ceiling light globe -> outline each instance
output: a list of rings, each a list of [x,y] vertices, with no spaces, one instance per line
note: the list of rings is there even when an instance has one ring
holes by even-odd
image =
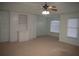
[[[51,13],[48,11],[42,11],[43,16],[44,15],[47,15]]]

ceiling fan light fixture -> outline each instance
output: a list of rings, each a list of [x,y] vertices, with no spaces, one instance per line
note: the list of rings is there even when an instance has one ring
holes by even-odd
[[[42,14],[45,15],[51,14],[49,13],[52,11],[56,12],[57,10],[56,6],[52,5],[48,5],[46,2],[43,7],[42,5],[43,9]]]
[[[46,15],[50,14],[50,12],[46,10],[42,11],[43,16],[44,15]]]

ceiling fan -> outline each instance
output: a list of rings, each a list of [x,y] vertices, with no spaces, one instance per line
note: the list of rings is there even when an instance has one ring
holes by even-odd
[[[56,6],[52,5],[48,5],[46,1],[43,7],[42,5],[42,7],[44,11],[41,13],[46,15],[51,13],[49,12],[51,11],[55,11],[56,13],[57,9]]]

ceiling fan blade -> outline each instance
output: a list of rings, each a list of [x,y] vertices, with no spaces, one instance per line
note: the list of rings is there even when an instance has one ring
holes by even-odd
[[[56,6],[52,6],[52,8],[56,8]]]
[[[49,5],[48,10],[57,11],[56,6],[50,6]]]
[[[48,8],[48,10],[57,11],[57,9],[55,8]]]
[[[50,9],[53,11],[57,11],[57,9]]]
[[[48,6],[48,9],[52,9],[57,7],[56,6]]]

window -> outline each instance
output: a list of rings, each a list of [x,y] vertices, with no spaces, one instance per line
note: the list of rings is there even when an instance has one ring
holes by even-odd
[[[54,32],[59,33],[59,29],[60,21],[56,20],[52,20],[50,26],[50,32]]]
[[[77,36],[78,23],[78,19],[74,18],[73,19],[69,19],[68,22],[67,28],[68,26],[67,31],[67,36],[69,37],[76,38]]]

